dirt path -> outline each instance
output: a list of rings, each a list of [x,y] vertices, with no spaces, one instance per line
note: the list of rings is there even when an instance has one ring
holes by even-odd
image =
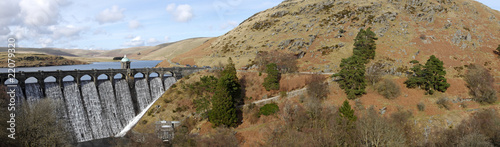
[[[261,105],[273,102],[277,102],[279,100],[280,96],[275,96],[273,97],[256,101],[252,102],[253,103],[238,106],[238,108],[244,107],[249,105],[252,104]],[[298,96],[305,93],[307,89],[308,88],[303,88],[301,89],[295,90],[288,92],[287,93],[287,97],[285,98],[289,98],[293,97]]]

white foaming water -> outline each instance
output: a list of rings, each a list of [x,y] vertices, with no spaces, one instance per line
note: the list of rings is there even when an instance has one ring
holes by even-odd
[[[103,121],[107,121],[104,123],[107,123],[108,127],[111,132],[111,134],[117,134],[123,127],[120,121],[119,116],[117,109],[116,100],[114,94],[113,88],[111,83],[112,82],[107,80],[105,81],[98,81],[98,85],[99,95],[101,100],[101,104],[103,112],[102,111],[103,117]]]
[[[143,110],[142,110],[140,114],[139,114],[126,126],[124,128],[121,132],[115,135],[115,137],[121,137],[125,136],[128,131],[136,124],[149,109],[156,101],[159,97],[157,97]],[[165,90],[166,91],[172,85],[176,82],[176,79],[172,77],[169,77],[165,79],[165,87],[167,87]],[[168,84],[168,87],[167,86]]]
[[[115,80],[115,90],[117,106],[117,112],[120,112],[118,117],[120,118],[121,125],[123,126],[127,124],[128,124],[128,122],[134,118],[135,114],[134,108],[130,92],[129,87],[125,79],[118,79],[120,80]]]
[[[155,78],[151,78],[150,81],[150,85],[151,97],[153,98],[157,98],[161,96],[165,91],[163,87],[162,81],[161,78],[157,77]]]
[[[43,97],[43,93],[41,89],[39,84],[37,83],[27,83],[25,86],[26,93],[26,97],[29,102],[33,102],[38,100],[42,98]]]
[[[86,109],[88,121],[92,130],[94,140],[95,139],[99,139],[108,137],[113,134],[111,134],[108,127],[107,122],[102,116],[102,110],[101,103],[99,99],[96,87],[94,82],[92,81],[81,81],[82,85],[81,85],[83,100]]]
[[[141,78],[143,79],[135,79],[135,88],[137,96],[137,102],[139,107],[139,111],[142,111],[147,105],[151,103],[151,96],[150,92],[149,87],[146,80],[148,80],[145,78]]]
[[[87,117],[83,104],[81,100],[80,91],[76,83],[77,82],[72,81],[70,82],[64,82],[64,96],[66,103],[66,107],[68,111],[68,115],[70,123],[74,131],[77,141],[80,142],[88,141],[93,139],[92,133],[90,128],[88,124],[88,120]]]

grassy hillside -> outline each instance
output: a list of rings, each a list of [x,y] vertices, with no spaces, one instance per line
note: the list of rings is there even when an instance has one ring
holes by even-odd
[[[258,51],[277,51],[305,55],[298,60],[301,71],[339,71],[338,66],[342,58],[351,57],[353,40],[359,29],[371,27],[378,37],[375,61],[382,60],[392,65],[391,68],[406,68],[411,60],[425,61],[432,54],[444,61],[447,73],[458,74],[455,69],[471,63],[487,64],[498,77],[500,68],[499,60],[493,52],[500,42],[500,12],[487,7],[473,0],[428,0],[424,1],[408,0],[376,0],[364,1],[358,0],[345,2],[341,1],[315,0],[287,0],[277,6],[258,13],[247,19],[234,29],[223,35],[213,39],[190,51],[173,58],[174,62],[184,62],[192,64],[203,64],[216,65],[220,62],[224,63],[228,57],[232,57],[238,68],[250,64]]]
[[[17,67],[36,67],[47,66],[68,65],[88,64],[88,62],[78,61],[80,60],[68,59],[66,58],[61,56],[47,55],[43,54],[23,53],[16,53],[14,58],[10,58],[15,61],[16,68]],[[3,52],[0,52],[0,67],[8,67],[8,57],[7,53]]]
[[[204,43],[204,42],[210,38],[191,38],[193,39],[188,39],[170,43],[166,43],[155,46],[148,46],[136,47],[121,49],[112,50],[104,52],[99,56],[106,57],[112,57],[123,56],[125,53],[130,59],[147,60],[161,60],[170,59],[178,55],[186,52]]]
[[[472,0],[360,0],[344,1],[322,0],[286,0],[279,5],[254,15],[226,34],[209,40],[196,47],[169,60],[183,64],[217,66],[231,57],[238,68],[256,63],[255,58],[260,51],[276,51],[304,56],[297,59],[300,71],[338,72],[340,61],[352,55],[354,39],[359,30],[371,27],[378,38],[375,59],[368,63],[367,67],[379,62],[386,67],[384,79],[394,82],[400,93],[395,99],[388,99],[378,92],[380,82],[374,85],[369,84],[364,95],[354,100],[348,100],[359,119],[355,125],[380,125],[371,127],[376,128],[381,126],[403,130],[401,134],[392,136],[405,136],[407,146],[457,145],[441,140],[444,138],[466,140],[465,133],[461,136],[449,137],[466,125],[474,124],[469,121],[484,109],[500,110],[499,94],[496,95],[497,101],[492,104],[481,104],[471,100],[469,89],[463,77],[470,63],[482,65],[498,80],[500,76],[500,58],[493,52],[500,43],[500,13]],[[231,132],[241,146],[331,146],[330,142],[337,143],[336,137],[346,134],[348,127],[335,125],[338,120],[338,109],[346,99],[346,95],[336,82],[329,78],[322,81],[328,83],[328,93],[326,98],[318,100],[307,93],[310,75],[286,74],[281,77],[280,90],[274,91],[265,91],[261,84],[266,76],[252,69],[238,72],[238,77],[242,85],[245,107],[241,107],[241,123]],[[154,105],[160,105],[160,111],[150,110],[152,114],[142,118],[142,123],[135,126],[134,131],[144,133],[152,133],[151,129],[154,121],[161,119],[170,120],[182,120],[192,138],[202,144],[227,141],[231,137],[221,138],[218,129],[214,129],[203,113],[196,112],[197,86],[201,75],[215,75],[209,72],[202,72],[183,79],[165,93]],[[404,83],[407,79],[405,72],[413,66],[408,61],[417,60],[424,63],[432,54],[444,62],[447,81],[451,85],[446,92],[426,96],[424,90],[407,88]],[[250,103],[270,98],[279,106],[280,112],[269,116],[259,116],[259,108],[263,103],[254,105]],[[490,122],[494,130],[500,130],[500,120],[497,112]],[[492,88],[500,92],[500,86],[497,81]],[[381,121],[377,122],[369,119],[374,116],[380,117]],[[190,135],[182,136],[181,141],[188,141]],[[171,66],[167,60],[158,66]],[[371,113],[369,108],[373,108],[377,113]]]

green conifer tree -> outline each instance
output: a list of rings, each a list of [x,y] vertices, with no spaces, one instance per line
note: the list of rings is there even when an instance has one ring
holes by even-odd
[[[371,28],[368,28],[366,31],[363,29],[360,30],[354,40],[354,47],[353,52],[354,56],[358,56],[362,58],[363,59],[365,64],[371,59],[374,59],[375,55],[376,45],[375,40],[377,40],[375,33],[371,31]]]
[[[343,103],[343,104],[339,109],[339,113],[340,117],[344,118],[350,121],[350,122],[354,122],[358,119],[357,118],[354,114],[354,110],[351,107],[351,106],[347,100],[346,99]]]
[[[423,73],[426,81],[424,89],[428,92],[427,93],[432,95],[434,93],[434,89],[441,92],[445,92],[450,85],[447,81],[448,80],[444,77],[446,74],[446,72],[443,67],[444,63],[433,55],[427,61],[424,67],[425,69]]]
[[[426,94],[433,94],[435,89],[436,90],[441,92],[445,92],[450,85],[447,81],[445,77],[446,73],[443,66],[444,65],[442,61],[441,61],[433,55],[427,60],[427,61],[425,65],[423,66],[416,61],[416,59],[410,62],[415,64],[413,68],[411,69],[413,73],[405,83],[406,84],[408,88],[414,88],[418,86],[423,86],[424,90],[426,90]]]
[[[340,80],[338,82],[340,86],[345,92],[347,95],[348,99],[354,99],[359,96],[366,93],[365,88],[366,88],[365,75],[365,69],[364,60],[357,56],[352,56],[346,59],[342,59],[340,66],[342,70],[332,76],[335,77],[340,77]]]
[[[413,60],[409,63],[413,63],[414,65],[410,70],[412,71],[410,76],[409,79],[404,82],[407,86],[409,88],[415,88],[424,84],[425,81],[424,76],[422,69],[422,65],[416,60]]]
[[[279,84],[280,74],[275,63],[271,63],[267,65],[266,66],[266,73],[268,74],[264,81],[263,85],[267,91],[272,90],[279,90],[280,86]]]
[[[212,98],[212,109],[209,114],[209,120],[214,126],[218,126],[222,125],[226,126],[233,127],[237,125],[237,120],[238,120],[236,112],[236,106],[235,99],[239,98],[241,93],[240,85],[237,78],[236,74],[236,70],[232,61],[229,57],[229,63],[222,72],[220,77],[217,83],[214,94]]]

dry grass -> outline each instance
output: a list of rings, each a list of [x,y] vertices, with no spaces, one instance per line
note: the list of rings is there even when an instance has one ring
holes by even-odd
[[[48,55],[36,53],[17,53],[16,52],[15,57],[10,58],[15,61],[16,68],[17,67],[34,67],[47,66],[68,65],[88,64],[88,62],[85,62],[73,59],[68,59],[60,56]],[[7,53],[5,52],[0,52],[0,67],[7,67],[8,65],[8,61],[7,61],[9,58]]]

